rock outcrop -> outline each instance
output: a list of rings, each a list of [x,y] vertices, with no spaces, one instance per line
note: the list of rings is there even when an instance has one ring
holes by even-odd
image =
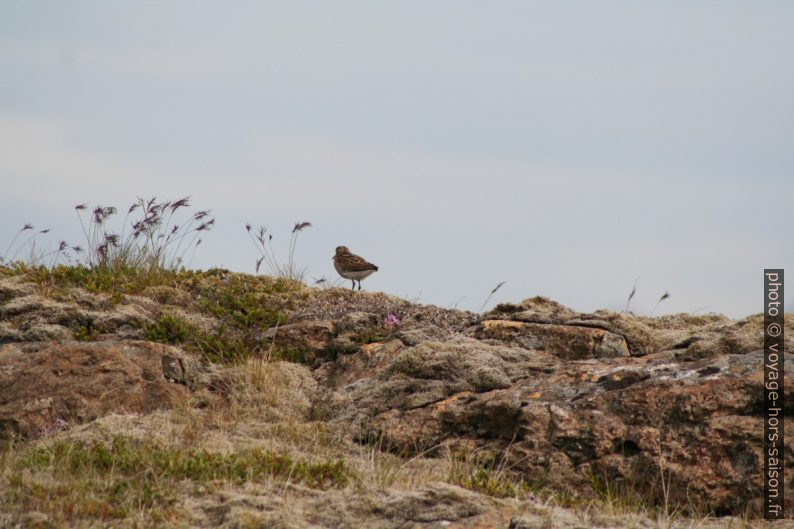
[[[626,487],[676,506],[698,506],[724,513],[744,511],[762,492],[763,361],[761,320],[756,316],[737,322],[718,316],[673,315],[654,319],[614,313],[578,314],[544,298],[534,298],[508,311],[497,311],[445,338],[403,342],[400,334],[423,335],[422,323],[410,324],[384,341],[362,345],[358,351],[322,365],[314,374],[331,392],[323,405],[362,442],[374,440],[398,454],[439,453],[442,449],[472,453],[521,473],[528,481],[574,491],[589,490],[595,481],[606,487]],[[793,461],[794,442],[787,441],[786,460]],[[790,416],[785,417],[787,428],[794,426]],[[786,370],[794,368],[787,355]],[[786,319],[787,330],[792,327],[792,318]],[[789,388],[784,398],[794,398]]]
[[[719,315],[673,315],[651,318],[604,311],[584,315],[540,296],[515,305],[500,305],[485,315],[416,304],[390,296],[337,289],[308,290],[276,307],[286,317],[265,328],[251,328],[258,358],[291,358],[290,369],[267,371],[256,368],[241,377],[184,348],[144,341],[144,329],[164,314],[176,314],[202,332],[202,340],[226,327],[217,310],[201,312],[202,304],[180,289],[162,289],[109,301],[108,296],[71,289],[54,299],[16,277],[0,279],[0,380],[0,439],[38,438],[115,413],[149,414],[187,400],[210,413],[224,402],[235,422],[234,432],[250,441],[277,428],[292,441],[308,430],[336,436],[329,445],[370,451],[369,461],[388,456],[404,462],[464,461],[488,472],[506,476],[531,499],[532,491],[549,490],[562,497],[593,498],[602,493],[637,495],[679,512],[729,514],[757,513],[761,496],[763,384],[762,316],[735,321]],[[399,493],[387,487],[362,498],[348,491],[311,491],[295,488],[297,522],[279,518],[282,527],[342,527],[355,522],[374,527],[544,527],[550,515],[542,509],[515,515],[515,508],[481,493],[491,485],[460,487],[437,482]],[[238,496],[189,501],[195,524],[240,527],[240,512],[278,510],[280,498],[249,490]],[[794,465],[794,436],[788,436],[784,458],[787,467]],[[232,321],[255,322],[247,307],[236,308]],[[787,349],[794,347],[794,317],[786,316]],[[794,513],[794,496],[788,486],[787,510]],[[784,415],[785,431],[794,432],[792,416]],[[294,413],[268,412],[279,406],[296,408]],[[185,427],[196,439],[203,436],[192,423]],[[569,514],[557,526],[578,526]],[[256,410],[255,416],[238,410],[246,405]],[[786,370],[794,369],[790,355],[785,355]],[[789,386],[783,395],[790,403],[794,396]],[[623,522],[611,520],[606,525],[621,527]]]
[[[33,342],[0,346],[0,439],[16,436],[37,436],[66,428],[70,425],[89,421],[112,412],[135,412],[144,413],[170,406],[179,399],[185,398],[189,392],[186,385],[193,375],[191,371],[196,363],[176,348],[151,342],[116,340],[89,342]]]

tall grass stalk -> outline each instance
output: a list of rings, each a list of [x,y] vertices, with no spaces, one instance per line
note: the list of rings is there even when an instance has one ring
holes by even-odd
[[[627,313],[629,312],[629,307],[632,300],[636,294],[637,290],[637,284],[639,279],[639,275],[634,283],[631,291],[628,297],[624,312]]]
[[[279,260],[272,246],[273,235],[263,225],[254,230],[249,222],[245,228],[260,255],[255,264],[256,273],[260,272],[263,263],[270,274],[276,277],[303,282],[307,269],[298,267],[294,257],[299,234],[305,229],[312,227],[310,222],[305,221],[295,223],[291,232],[286,262]]]
[[[494,294],[507,282],[503,281],[497,284],[492,290],[487,297],[481,306],[479,310],[480,313],[482,313]]]
[[[651,313],[652,317],[655,313],[660,303],[671,297],[669,291],[665,291],[664,293],[656,303]]]
[[[117,208],[97,206],[87,215],[87,204],[81,204],[75,207],[86,242],[85,259],[88,267],[112,270],[136,270],[177,269],[184,266],[184,259],[188,255],[192,256],[195,249],[201,242],[200,233],[212,228],[214,221],[207,210],[197,211],[178,224],[178,211],[190,207],[188,196],[174,201],[159,202],[155,197],[148,199],[140,198],[127,209],[120,231],[109,228],[110,219],[117,214]]]

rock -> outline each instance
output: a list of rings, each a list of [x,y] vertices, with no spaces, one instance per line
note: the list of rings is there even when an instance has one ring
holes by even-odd
[[[518,345],[524,348],[545,351],[566,360],[579,360],[592,358],[629,357],[627,344],[622,336],[600,329],[569,325],[548,324],[501,320],[485,320],[473,331],[476,337],[482,339],[492,339]]]
[[[168,406],[187,395],[188,391],[185,385],[168,380],[187,381],[192,377],[184,368],[189,364],[178,349],[168,346],[146,342],[126,341],[103,341],[94,343],[73,342],[59,343],[51,342],[19,343],[0,346],[0,422],[0,438],[13,435],[34,436],[47,431],[60,420],[70,424],[85,422],[112,412],[147,412]]]
[[[562,324],[578,317],[579,313],[561,304],[546,297],[540,296],[526,299],[517,307],[510,311],[515,314],[515,319],[528,322]],[[498,314],[500,311],[492,311]]]
[[[733,321],[720,314],[697,315],[684,313],[653,317],[638,316],[630,313],[600,310],[590,314],[578,313],[554,301],[538,296],[524,301],[519,305],[507,305],[499,306],[486,315],[486,320],[493,320],[584,327],[604,330],[623,338],[631,355],[638,356],[669,350],[677,350],[677,358],[694,360],[726,354],[747,353],[762,347],[763,315],[755,315],[741,320]],[[794,350],[794,317],[788,315],[785,319],[786,350]]]
[[[314,319],[319,320],[325,319],[339,322],[355,312],[375,315],[378,320],[378,325],[382,325],[389,314],[397,316],[401,321],[400,327],[394,332],[404,332],[419,330],[436,339],[449,337],[462,331],[477,321],[478,316],[470,312],[442,308],[430,305],[424,305],[382,293],[360,292],[353,292],[347,289],[335,288],[317,291],[311,298],[306,299],[302,305],[297,307],[291,319],[296,320]]]
[[[413,347],[400,347],[393,341],[373,348],[372,360],[366,359],[366,352],[346,355],[316,371],[315,375],[323,385],[336,387],[335,396],[327,398],[337,406],[337,419],[349,424],[354,436],[368,439],[374,430],[368,427],[374,417],[391,409],[405,410],[439,401],[457,393],[468,392],[474,393],[509,387],[514,382],[554,368],[561,360],[545,353],[497,344],[486,343],[464,335],[457,335],[444,342],[426,342]],[[352,376],[338,375],[347,372],[346,366],[355,366]]]
[[[534,516],[515,516],[510,519],[508,529],[544,529],[549,527],[549,520]]]
[[[24,282],[24,276],[14,276],[0,280],[0,343],[73,339],[76,333],[84,333],[87,328],[95,333],[112,334],[119,338],[143,338],[143,326],[153,320],[153,316],[161,311],[161,306],[150,299],[140,296],[123,296],[120,302],[113,302],[109,294],[95,294],[76,288],[67,289],[58,292],[57,299],[38,293],[33,284]]]
[[[374,328],[380,328],[383,324],[383,320],[376,314],[367,312],[355,311],[344,314],[338,321],[337,329],[340,334],[351,333],[349,334],[359,335],[367,332]]]
[[[749,354],[728,355],[695,363],[676,363],[671,352],[634,360],[629,366],[621,365],[622,359],[609,359],[610,363],[582,362],[564,365],[552,373],[537,372],[533,377],[521,379],[506,387],[480,393],[463,391],[420,407],[406,408],[399,404],[408,400],[403,396],[370,420],[366,437],[383,440],[383,445],[404,454],[444,445],[486,451],[508,459],[510,465],[534,479],[541,478],[566,488],[587,492],[592,475],[609,483],[627,482],[653,496],[661,493],[659,477],[663,471],[671,487],[669,501],[677,505],[710,505],[724,512],[734,512],[761,493],[762,449],[758,432],[762,431],[762,351]],[[794,442],[787,439],[785,461],[794,461]],[[794,428],[794,421],[786,417],[786,428]],[[794,369],[794,360],[787,359],[787,370]],[[794,398],[794,391],[787,389],[785,399]],[[367,387],[359,381],[358,389]]]
[[[67,328],[61,325],[45,323],[34,324],[29,327],[22,330],[21,335],[21,339],[27,342],[35,342],[53,340],[66,340],[73,337],[73,333]]]
[[[397,353],[406,348],[400,340],[394,339],[385,342],[374,342],[360,346],[360,354],[339,355],[335,361],[323,363],[314,373],[315,378],[322,381],[324,385],[330,388],[336,388],[351,384],[357,380],[368,377],[374,372],[386,368]]]
[[[299,351],[304,353],[305,361],[309,363],[314,363],[332,354],[331,345],[336,333],[336,325],[328,320],[307,320],[274,327],[265,332],[262,337],[267,343],[280,350]]]
[[[22,334],[20,330],[15,328],[8,322],[4,321],[0,321],[0,344],[11,342],[23,341]]]
[[[21,297],[32,295],[36,290],[35,285],[29,282],[25,281],[25,278],[17,275],[8,277],[0,278],[0,305],[11,299]]]

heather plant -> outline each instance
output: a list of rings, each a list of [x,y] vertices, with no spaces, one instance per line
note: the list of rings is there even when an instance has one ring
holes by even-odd
[[[258,274],[263,263],[266,266],[270,275],[280,278],[303,282],[307,269],[298,267],[295,261],[295,251],[299,234],[305,229],[312,227],[310,222],[305,221],[295,223],[291,232],[286,262],[279,260],[272,246],[273,235],[261,224],[255,231],[250,223],[246,224],[245,228],[260,255],[256,262],[255,270]]]

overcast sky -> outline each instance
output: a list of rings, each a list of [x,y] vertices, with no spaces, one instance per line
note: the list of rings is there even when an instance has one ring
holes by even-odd
[[[762,268],[794,266],[794,3],[787,1],[639,2],[631,1],[215,2],[0,1],[0,253],[26,221],[51,230],[52,241],[83,242],[73,205],[84,202],[125,207],[138,196],[191,197],[195,207],[213,210],[217,227],[203,238],[193,265],[253,272],[257,253],[243,230],[246,221],[272,228],[277,251],[284,252],[293,221],[313,222],[298,242],[297,258],[313,277],[336,277],[330,257],[340,243],[382,267],[362,286],[429,303],[478,310],[496,283],[507,281],[488,305],[544,294],[576,309],[622,308],[636,278],[640,277],[632,309],[648,314],[665,289],[673,295],[656,312],[720,312],[736,317],[762,311]]]

